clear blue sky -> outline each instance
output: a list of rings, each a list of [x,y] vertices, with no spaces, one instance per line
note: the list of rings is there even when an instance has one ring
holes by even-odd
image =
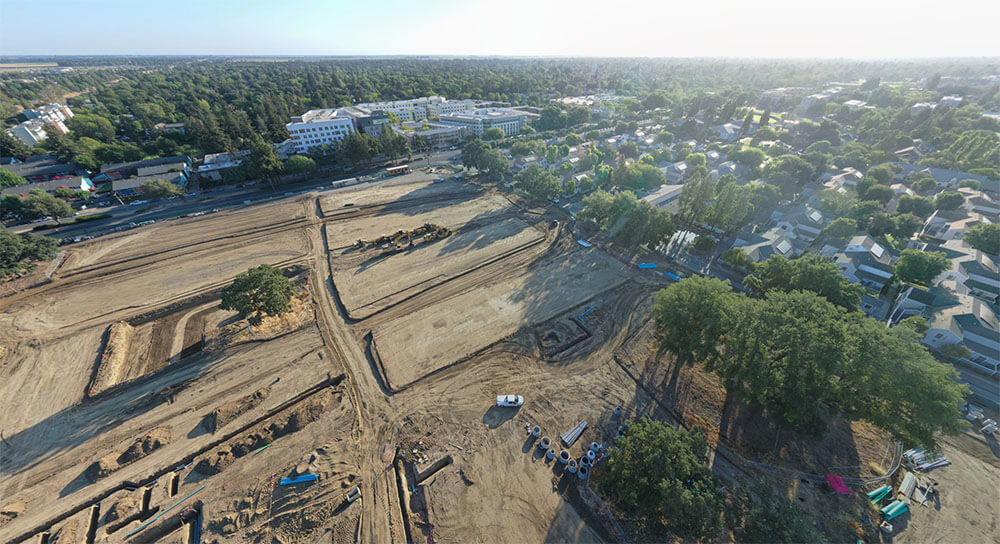
[[[705,1],[663,0],[490,0],[268,0],[0,0],[0,55],[135,54],[300,55],[373,55],[396,54],[470,55],[822,57],[917,57],[1000,56],[1000,0],[833,0],[825,2],[802,0],[727,0]]]

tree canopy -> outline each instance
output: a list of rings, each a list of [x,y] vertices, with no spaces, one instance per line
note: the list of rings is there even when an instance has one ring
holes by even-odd
[[[943,252],[927,252],[910,249],[904,249],[894,267],[896,278],[904,282],[914,282],[927,285],[937,276],[949,268],[951,262]]]
[[[696,429],[685,431],[655,420],[644,418],[628,424],[626,435],[615,443],[608,461],[608,477],[601,480],[600,489],[611,497],[619,509],[643,520],[651,534],[658,537],[673,535],[685,541],[695,541],[714,536],[722,527],[723,500],[718,491],[720,483],[707,465],[707,445],[700,431]]]
[[[259,325],[265,316],[278,316],[289,309],[294,290],[292,283],[278,269],[266,264],[262,264],[238,275],[232,284],[222,289],[220,309],[236,311],[253,326]]]
[[[30,270],[33,266],[31,261],[40,261],[52,259],[58,253],[58,242],[54,239],[32,234],[16,235],[4,227],[0,227],[0,279],[4,280]]]
[[[164,198],[183,194],[183,189],[175,184],[163,179],[152,179],[144,182],[141,187],[141,193],[149,198]]]
[[[956,414],[969,388],[958,383],[956,370],[935,360],[920,343],[921,335],[911,326],[889,328],[863,314],[838,307],[813,291],[771,289],[762,298],[752,298],[729,291],[728,284],[717,279],[687,278],[655,294],[653,314],[662,347],[674,355],[680,363],[701,363],[720,376],[728,392],[751,404],[762,406],[777,422],[814,435],[822,435],[834,418],[869,421],[907,442],[934,446],[936,433],[955,433],[961,429]]]
[[[791,260],[779,255],[773,255],[767,260],[751,265],[752,274],[745,278],[744,283],[751,294],[758,297],[762,297],[771,291],[777,290],[781,291],[804,290],[811,291],[823,297],[832,303],[848,310],[855,310],[859,308],[861,297],[865,291],[861,285],[849,281],[841,272],[835,263],[818,255],[806,253],[801,256]]]
[[[964,240],[972,247],[976,249],[995,256],[1000,254],[1000,224],[996,223],[980,223],[969,228],[964,235]]]

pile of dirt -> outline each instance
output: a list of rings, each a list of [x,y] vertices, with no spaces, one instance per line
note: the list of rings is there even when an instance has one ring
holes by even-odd
[[[269,340],[299,329],[313,320],[312,306],[308,304],[310,297],[309,291],[302,291],[291,298],[289,310],[279,316],[265,316],[259,325],[249,328],[244,320],[235,320],[219,330],[215,336],[205,338],[204,351],[214,352],[244,342]]]
[[[256,407],[267,398],[270,393],[270,387],[264,387],[252,393],[237,400],[226,403],[218,407],[206,416],[205,423],[206,429],[213,434],[219,429],[231,422],[244,413]]]
[[[127,372],[126,364],[134,333],[134,327],[122,320],[109,326],[106,345],[100,359],[99,367],[92,380],[88,390],[90,396],[95,395],[119,383]]]
[[[86,473],[92,483],[109,475],[123,466],[136,461],[146,456],[170,442],[171,434],[169,428],[157,428],[145,436],[137,439],[122,451],[109,453],[88,467]]]
[[[2,527],[23,513],[25,509],[25,504],[19,501],[8,504],[0,508],[0,527]]]
[[[124,519],[138,512],[139,500],[133,495],[128,495],[113,503],[107,510],[103,510],[103,514],[101,518],[100,524],[107,525]]]
[[[195,465],[194,471],[204,475],[212,475],[217,474],[234,463],[238,459],[268,444],[281,437],[298,431],[321,417],[326,410],[341,400],[342,393],[332,389],[325,389],[308,399],[249,430],[242,438],[236,438],[227,445],[210,453]]]

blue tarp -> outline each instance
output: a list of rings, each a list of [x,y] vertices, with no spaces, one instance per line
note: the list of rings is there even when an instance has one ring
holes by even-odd
[[[667,272],[665,275],[670,278],[676,281],[681,281],[681,278],[678,276],[670,272]]]
[[[282,478],[279,483],[279,485],[285,485],[306,482],[317,480],[318,476],[314,474],[307,474],[294,478]]]
[[[657,268],[657,265],[652,263],[640,263],[637,265],[639,269],[653,269]]]

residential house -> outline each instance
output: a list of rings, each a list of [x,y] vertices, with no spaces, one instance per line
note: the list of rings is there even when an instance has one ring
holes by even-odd
[[[727,142],[733,142],[739,139],[742,132],[742,123],[734,122],[727,122],[722,124],[709,127],[720,141]]]
[[[909,163],[917,163],[922,157],[922,153],[914,146],[910,146],[893,152],[895,156],[902,161],[905,161]]]
[[[980,213],[972,212],[964,208],[959,208],[955,210],[936,210],[927,218],[920,235],[943,241],[961,238],[968,229],[981,223],[991,223],[991,221]]]
[[[187,178],[180,172],[170,172],[159,174],[133,177],[122,179],[113,180],[111,184],[111,190],[120,197],[131,196],[140,193],[141,186],[148,181],[156,179],[162,179],[182,187],[186,186]]]
[[[929,327],[922,342],[935,351],[940,351],[944,346],[958,344],[965,346],[970,354],[962,360],[992,374],[997,373],[1000,362],[1000,329],[995,311],[987,302],[953,290],[954,285],[943,285],[929,289],[911,286],[902,292],[891,317],[891,323],[897,323],[904,318],[919,315],[927,320]]]
[[[844,250],[835,254],[832,258],[845,276],[853,283],[857,283],[874,292],[880,292],[890,281],[894,274],[894,268],[895,256],[868,235],[858,235],[849,240]]]
[[[101,168],[101,173],[106,175],[110,178],[110,174],[114,173],[124,178],[132,176],[140,175],[138,172],[140,168],[144,168],[163,165],[176,165],[183,162],[187,167],[189,173],[192,163],[190,157],[185,155],[177,156],[163,157],[103,165]]]
[[[818,237],[829,221],[820,211],[810,206],[806,206],[799,208],[782,210],[783,215],[774,228],[781,234],[794,239],[810,243]]]
[[[760,233],[741,232],[732,247],[741,249],[748,257],[750,261],[755,263],[767,260],[773,255],[779,255],[788,259],[792,259],[804,253],[808,246],[806,242],[789,237],[773,229]]]
[[[671,212],[676,212],[676,202],[682,191],[684,185],[672,185],[666,184],[660,186],[657,190],[641,198],[655,207],[661,208]]]
[[[897,179],[914,179],[919,176],[927,175],[931,177],[943,188],[956,188],[960,181],[966,179],[972,179],[980,182],[982,186],[981,189],[986,191],[991,185],[986,176],[953,170],[915,165],[903,162],[893,162],[902,170],[896,176]]]
[[[857,182],[865,176],[859,171],[851,166],[843,169],[837,174],[832,176],[825,184],[826,187],[831,188],[840,188],[842,187],[853,190],[856,186]]]
[[[688,165],[683,161],[679,161],[660,169],[663,173],[668,181],[674,183],[682,181],[687,173],[688,169]]]
[[[39,182],[80,175],[84,173],[76,166],[70,163],[60,163],[54,155],[39,155],[27,158],[24,162],[0,165],[0,167],[20,176],[31,182]]]
[[[233,153],[223,153],[209,154],[204,157],[201,165],[198,166],[196,172],[200,178],[212,181],[221,181],[225,170],[239,166],[250,154],[250,150],[243,150]]]
[[[12,194],[25,195],[34,190],[41,190],[48,193],[52,193],[57,189],[63,188],[75,191],[90,191],[94,190],[94,185],[89,177],[75,176],[48,181],[25,184],[7,187],[0,190],[0,194],[5,195]]]

